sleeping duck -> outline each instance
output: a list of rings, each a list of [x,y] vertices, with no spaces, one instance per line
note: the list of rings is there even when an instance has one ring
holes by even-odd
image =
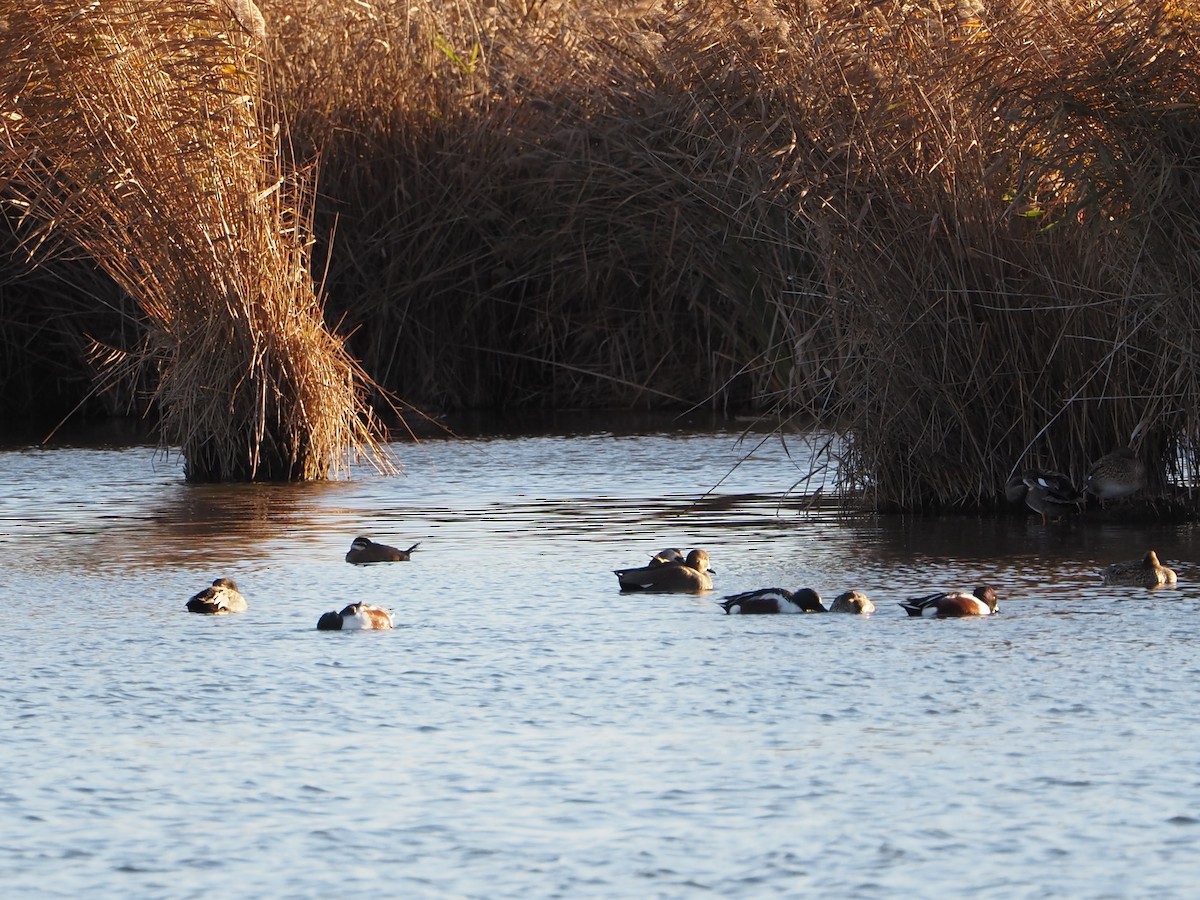
[[[217,578],[211,585],[187,600],[186,607],[189,612],[211,615],[220,615],[241,612],[247,610],[247,602],[231,578]]]
[[[391,629],[395,626],[392,615],[387,609],[362,603],[346,605],[340,612],[329,611],[320,617],[317,624],[317,630],[374,630]]]

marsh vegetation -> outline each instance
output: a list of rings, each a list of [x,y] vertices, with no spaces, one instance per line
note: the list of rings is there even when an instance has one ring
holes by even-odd
[[[253,127],[281,126],[281,142],[316,173],[312,256],[292,256],[285,266],[315,268],[326,297],[322,330],[311,302],[305,328],[339,360],[330,405],[348,409],[351,384],[430,410],[488,407],[706,407],[815,423],[844,435],[840,488],[880,508],[980,507],[1002,503],[1005,480],[1027,466],[1054,468],[1081,480],[1090,460],[1126,443],[1136,427],[1153,495],[1197,477],[1200,232],[1200,18],[1178,0],[941,3],[757,2],[597,3],[461,0],[402,4],[264,0],[265,34],[243,65],[270,85]],[[7,287],[0,314],[10,361],[24,352],[22,295]],[[117,344],[161,329],[143,304],[138,315],[113,314],[103,340]],[[142,365],[105,384],[127,405],[146,383],[168,392],[172,383]],[[237,372],[284,357],[246,352],[222,365]],[[160,211],[160,221],[185,231],[191,202]],[[284,264],[248,243],[245,255],[272,272]],[[92,256],[146,253],[122,243]]]

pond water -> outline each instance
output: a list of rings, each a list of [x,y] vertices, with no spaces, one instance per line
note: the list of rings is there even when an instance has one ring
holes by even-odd
[[[743,434],[735,425],[622,432],[592,428],[397,445],[405,474],[309,485],[193,486],[182,482],[180,460],[143,445],[76,443],[0,450],[0,654],[6,674],[0,686],[0,880],[6,896],[267,897],[622,897],[763,896],[1193,897],[1200,874],[1200,712],[1197,707],[1199,608],[1194,527],[1076,521],[1044,527],[1036,517],[876,517],[807,509],[793,490],[810,468],[803,440]],[[772,585],[865,590],[879,607],[875,616],[725,616],[715,602],[725,593]],[[612,572],[667,546],[707,548],[718,588],[708,596],[620,594]],[[895,602],[909,595],[987,581],[999,586],[1001,615],[979,620],[909,620]],[[1154,548],[1181,576],[1174,591],[1101,587],[1097,569]],[[318,633],[318,615],[357,599],[391,607],[398,623],[392,632]],[[185,599],[219,575],[235,578],[250,603],[246,614],[209,618],[184,612]],[[421,541],[410,562],[356,568],[342,558],[358,533],[401,547]]]

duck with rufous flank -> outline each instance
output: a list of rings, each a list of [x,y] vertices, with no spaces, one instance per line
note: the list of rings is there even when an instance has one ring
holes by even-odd
[[[382,630],[394,628],[393,616],[387,609],[362,603],[355,603],[346,606],[339,612],[330,611],[320,617],[317,624],[317,630]]]
[[[805,587],[792,591],[782,588],[763,588],[727,596],[719,603],[727,614],[783,614],[824,613],[828,611],[824,605],[818,592],[813,589]]]
[[[904,600],[899,605],[912,617],[935,617],[939,618],[984,616],[997,614],[997,593],[992,586],[981,585],[972,592],[942,592]]]

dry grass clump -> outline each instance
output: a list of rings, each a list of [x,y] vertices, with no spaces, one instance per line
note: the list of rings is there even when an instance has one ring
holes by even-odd
[[[181,446],[191,480],[300,479],[328,477],[356,450],[386,466],[358,392],[363,375],[338,340],[323,327],[321,305],[309,273],[308,202],[304,182],[282,176],[274,135],[266,119],[251,37],[235,25],[224,2],[172,0],[150,4],[134,0],[85,5],[67,0],[5,4],[0,15],[0,165],[3,193],[35,229],[26,239],[36,251],[46,242],[80,246],[137,302],[149,325],[141,358],[109,360],[119,366],[153,360],[158,368],[157,398],[165,442]]]
[[[818,173],[801,161],[800,182],[822,184],[801,203],[805,220],[828,239],[823,285],[834,330],[844,336],[827,351],[840,370],[837,416],[851,438],[841,473],[851,487],[868,489],[878,506],[908,508],[994,502],[1009,473],[1030,465],[1053,466],[1082,481],[1088,461],[1126,442],[1140,420],[1150,425],[1141,450],[1154,473],[1152,488],[1197,477],[1198,321],[1200,145],[1200,20],[1170,2],[1089,4],[989,2],[967,17],[881,4],[858,15],[848,4],[828,3],[817,16],[841,24],[827,42],[820,97],[840,97],[847,115],[821,117],[825,145],[844,149],[843,159]]]

